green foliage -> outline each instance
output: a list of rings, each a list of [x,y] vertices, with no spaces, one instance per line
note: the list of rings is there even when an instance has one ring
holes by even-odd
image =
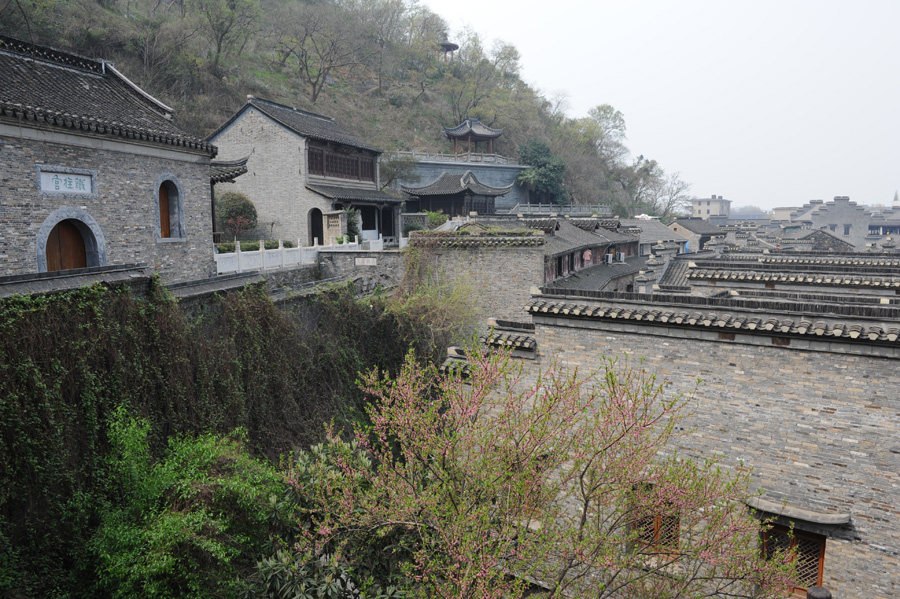
[[[190,322],[157,281],[144,301],[135,299],[127,292],[98,286],[49,296],[0,298],[0,480],[0,595],[16,597],[79,596],[93,587],[99,565],[97,554],[86,550],[104,511],[122,509],[125,492],[110,494],[110,464],[109,422],[119,405],[146,419],[150,461],[142,462],[133,451],[128,461],[139,475],[168,451],[168,439],[245,429],[247,449],[275,461],[283,453],[322,439],[322,421],[345,423],[361,418],[364,397],[355,384],[357,373],[374,365],[391,372],[400,367],[410,339],[421,345],[421,355],[438,355],[436,348],[427,345],[430,332],[420,331],[421,321],[403,323],[418,315],[391,309],[385,297],[356,301],[353,286],[336,287],[277,309],[262,289],[253,287],[210,300],[199,319]]]
[[[329,541],[323,545],[316,544],[317,537],[324,538],[315,526],[322,506],[318,504],[320,490],[337,486],[349,492],[357,492],[359,485],[366,485],[366,476],[360,473],[373,471],[373,463],[355,441],[345,442],[335,437],[329,437],[328,441],[298,453],[294,462],[289,464],[285,475],[288,485],[282,497],[271,502],[271,522],[282,547],[273,555],[257,563],[257,570],[250,579],[246,597],[335,597],[353,597],[350,589],[355,588],[365,597],[390,599],[407,596],[398,589],[405,584],[406,566],[412,556],[406,548],[410,540],[404,535],[375,530],[345,529],[328,534]],[[357,470],[359,474],[347,476],[348,469]],[[340,546],[340,553],[333,552]]]
[[[428,219],[428,228],[433,229],[440,226],[448,221],[448,217],[445,213],[438,211],[424,211],[427,215]]]
[[[407,184],[412,184],[420,182],[421,176],[417,171],[418,160],[412,156],[404,155],[394,155],[387,158],[382,158],[379,164],[379,171],[381,188],[382,190],[389,187],[396,182],[400,180]]]
[[[228,230],[236,237],[244,232],[254,229],[258,223],[258,215],[254,204],[244,194],[237,192],[227,192],[216,197],[216,216],[219,221],[219,230]]]
[[[538,203],[549,203],[562,204],[567,202],[568,197],[563,184],[563,178],[567,167],[563,160],[553,155],[550,149],[543,141],[534,138],[519,147],[519,156],[523,163],[531,166],[519,174],[517,181],[520,185],[527,187]]]
[[[189,597],[193,598],[233,596],[238,586],[238,578],[252,567],[257,555],[267,548],[267,498],[281,493],[282,481],[271,466],[249,457],[239,433],[227,438],[210,435],[170,440],[168,449],[159,461],[152,463],[148,437],[150,426],[148,420],[132,418],[124,407],[119,407],[111,420],[109,436],[112,449],[108,462],[113,496],[120,495],[117,505],[102,513],[102,522],[89,546],[98,558],[98,586],[112,597]]]
[[[224,242],[215,245],[217,252],[221,254],[236,252],[236,242]],[[259,251],[259,241],[241,241],[241,251]],[[264,240],[264,248],[268,250],[278,249],[279,245],[279,241],[275,240]],[[294,243],[283,239],[281,242],[283,248],[294,248]]]
[[[360,227],[361,218],[359,210],[355,208],[346,209],[347,221],[347,233],[348,243],[354,242],[356,239],[361,238]]]

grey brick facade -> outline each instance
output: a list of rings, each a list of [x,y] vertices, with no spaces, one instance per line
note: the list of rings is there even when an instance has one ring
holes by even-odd
[[[752,469],[754,483],[770,500],[822,514],[850,513],[849,524],[823,524],[794,519],[794,527],[826,537],[823,585],[842,599],[887,599],[900,594],[900,398],[900,370],[896,348],[864,340],[792,340],[786,348],[784,338],[771,333],[719,332],[701,327],[676,325],[669,326],[615,316],[598,319],[551,311],[533,315],[540,363],[554,358],[566,366],[591,369],[607,356],[653,371],[672,393],[693,394],[692,411],[676,449],[684,455],[702,459],[723,454],[725,466],[736,470]]]
[[[214,276],[210,193],[209,156],[59,133],[51,133],[23,127],[0,124],[0,271],[4,275],[25,274],[47,270],[42,248],[49,229],[60,220],[70,218],[86,223],[96,239],[99,253],[93,266],[145,263],[159,272],[164,280],[171,282]],[[40,190],[39,178],[42,171],[81,173],[91,177],[94,189],[90,194],[45,193]],[[162,181],[170,181],[179,192],[180,223],[170,239],[160,238],[158,191]]]

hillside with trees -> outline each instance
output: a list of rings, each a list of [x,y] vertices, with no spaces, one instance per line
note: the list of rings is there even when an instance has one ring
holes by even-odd
[[[521,79],[519,50],[503,41],[487,48],[476,32],[468,31],[452,41],[461,46],[447,62],[437,42],[448,39],[448,25],[442,17],[412,0],[76,0],[61,2],[10,0],[0,5],[0,32],[83,55],[108,59],[137,84],[176,110],[178,124],[193,133],[208,136],[252,95],[330,116],[386,151],[452,151],[452,144],[441,135],[441,126],[454,126],[467,117],[480,118],[485,124],[505,130],[494,151],[507,156],[540,161],[524,174],[522,183],[537,191],[544,201],[610,205],[621,217],[647,212],[668,218],[689,199],[689,185],[675,173],[666,172],[655,160],[633,155],[627,146],[624,115],[611,106],[601,103],[580,119],[566,116],[564,100],[547,98]]]

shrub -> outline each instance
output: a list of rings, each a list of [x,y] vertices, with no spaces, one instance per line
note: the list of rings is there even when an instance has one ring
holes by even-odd
[[[429,228],[435,228],[447,222],[448,216],[442,212],[436,211],[425,211],[428,216]]]
[[[230,231],[236,240],[240,234],[256,228],[258,221],[258,215],[254,204],[244,194],[237,192],[226,192],[216,199],[216,213],[220,228]]]
[[[171,440],[165,457],[152,465],[148,440],[150,425],[148,421],[131,417],[125,407],[119,407],[111,421],[109,435],[113,450],[108,461],[112,476],[110,482],[122,493],[124,500],[119,507],[103,512],[102,523],[90,545],[99,560],[98,585],[114,597],[217,597],[234,594],[238,586],[237,577],[252,567],[258,554],[267,548],[268,497],[280,494],[282,487],[279,476],[269,465],[250,457],[244,447],[242,433],[237,433],[228,438],[211,435]]]

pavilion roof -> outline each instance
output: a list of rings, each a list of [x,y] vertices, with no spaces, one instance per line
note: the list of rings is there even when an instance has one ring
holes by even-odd
[[[497,138],[503,133],[503,129],[497,129],[489,127],[476,118],[467,118],[460,124],[451,128],[444,128],[445,135],[449,138],[467,139],[470,135],[472,140],[484,140]]]
[[[504,195],[512,189],[513,184],[503,187],[494,187],[482,184],[470,170],[462,174],[444,172],[433,182],[425,186],[415,187],[401,186],[402,191],[412,196],[418,197],[454,195],[468,193],[476,195],[496,197]]]

